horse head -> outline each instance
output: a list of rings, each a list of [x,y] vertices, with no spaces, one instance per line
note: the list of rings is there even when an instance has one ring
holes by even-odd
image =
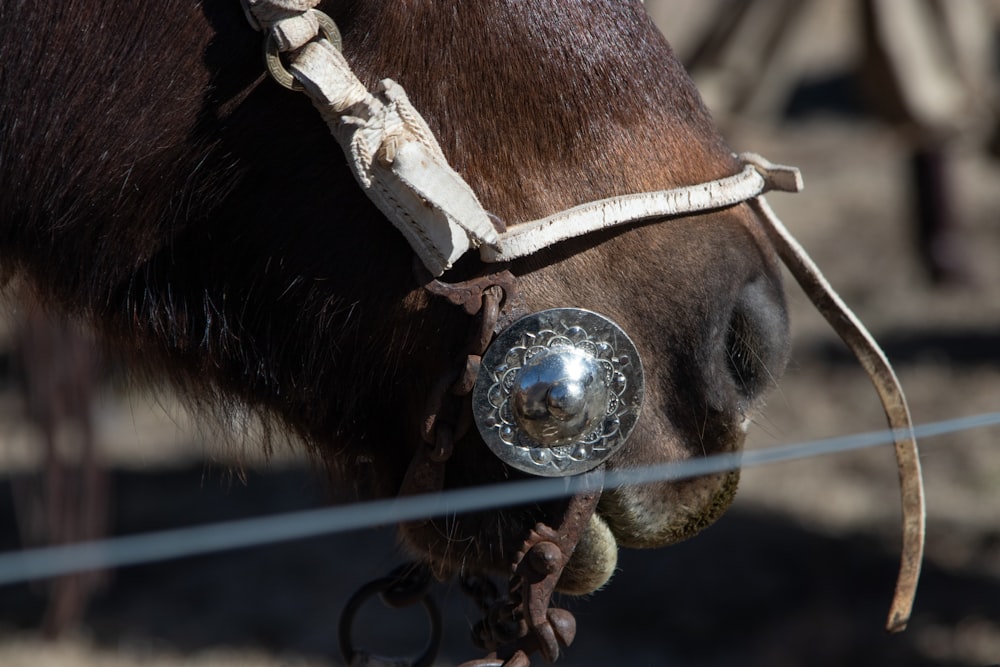
[[[450,285],[504,285],[497,316],[478,336],[487,342],[520,316],[560,308],[601,314],[628,338],[644,370],[643,404],[629,436],[602,465],[613,471],[738,451],[767,391],[776,385],[788,358],[788,323],[775,240],[762,207],[740,200],[652,216],[545,245],[530,254],[481,260],[474,252],[445,263],[436,279],[413,261],[413,249],[368,195],[334,137],[306,97],[286,91],[265,76],[257,35],[234,0],[189,3],[173,0],[130,8],[108,0],[78,5],[73,15],[50,3],[5,3],[0,23],[35,26],[24,40],[0,46],[4,61],[25,70],[0,79],[2,110],[0,241],[8,272],[25,274],[43,299],[86,320],[139,368],[168,376],[197,402],[245,407],[298,434],[325,463],[335,484],[351,486],[360,497],[386,497],[413,488],[413,466],[435,439],[435,419],[448,410],[454,433],[446,455],[433,462],[437,488],[465,488],[529,475],[492,454],[466,397],[443,409],[442,402],[467,368],[470,335],[479,320],[434,294]],[[399,83],[447,162],[484,210],[485,236],[514,234],[531,222],[596,200],[688,188],[738,177],[748,168],[719,134],[691,81],[637,0],[583,0],[571,2],[372,0],[323,4],[341,36],[343,56],[365,91],[387,78]],[[738,471],[604,491],[557,586],[577,595],[602,587],[614,570],[618,547],[657,547],[688,538],[713,522],[734,499]],[[536,524],[557,523],[567,503],[555,501],[411,523],[403,527],[404,543],[441,576],[468,571],[508,572]]]

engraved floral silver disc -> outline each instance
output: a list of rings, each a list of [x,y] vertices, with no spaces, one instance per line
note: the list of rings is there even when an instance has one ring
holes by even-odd
[[[493,452],[508,465],[531,474],[546,476],[566,476],[589,471],[610,457],[625,442],[639,417],[644,389],[641,361],[633,343],[619,326],[602,315],[573,307],[541,311],[520,319],[499,334],[483,356],[473,395],[473,413],[481,436]]]

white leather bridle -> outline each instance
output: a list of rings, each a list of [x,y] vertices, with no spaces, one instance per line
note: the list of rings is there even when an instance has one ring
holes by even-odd
[[[483,262],[503,262],[529,255],[561,241],[621,225],[697,213],[749,202],[760,218],[777,253],[816,306],[853,351],[873,381],[894,432],[903,501],[903,555],[888,623],[889,631],[903,630],[909,618],[922,562],[925,515],[921,471],[910,415],[899,383],[882,350],[769,207],[762,194],[771,190],[797,192],[803,187],[798,169],[771,164],[756,154],[740,154],[744,169],[738,174],[703,183],[668,190],[625,195],[583,204],[538,220],[511,225],[508,231],[498,232],[470,186],[448,163],[427,123],[413,107],[401,86],[387,78],[376,91],[369,91],[354,74],[341,52],[339,32],[330,18],[314,9],[320,0],[241,0],[250,23],[267,34],[267,60],[272,74],[283,85],[306,92],[341,145],[360,186],[409,243],[432,275],[439,276],[470,250],[477,249]],[[286,71],[278,54],[287,54],[290,65]]]
[[[739,156],[745,168],[738,174],[703,183],[668,190],[630,194],[586,203],[541,219],[509,225],[506,231],[498,232],[470,186],[449,164],[429,127],[398,84],[387,78],[373,94],[360,82],[339,50],[339,32],[330,18],[309,8],[318,3],[312,0],[244,0],[256,25],[269,27],[273,48],[295,52],[287,74],[276,55],[268,61],[282,83],[306,91],[344,150],[357,181],[380,210],[404,236],[426,268],[436,277],[444,273],[465,253],[477,247],[483,262],[504,262],[523,257],[560,242],[608,228],[722,208],[753,199],[770,190],[799,191],[803,185],[797,169],[774,165],[753,153]],[[292,4],[306,9],[291,11]]]

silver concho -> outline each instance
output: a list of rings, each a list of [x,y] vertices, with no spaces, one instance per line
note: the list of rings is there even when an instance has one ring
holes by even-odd
[[[565,476],[586,472],[607,459],[626,441],[639,416],[644,392],[642,367],[636,347],[621,328],[606,317],[582,309],[564,308],[540,311],[520,319],[499,334],[483,356],[473,395],[474,417],[482,438],[494,453],[507,464],[522,471],[541,476]]]

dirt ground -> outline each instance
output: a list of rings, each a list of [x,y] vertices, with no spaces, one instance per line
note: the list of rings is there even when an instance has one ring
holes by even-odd
[[[747,469],[734,507],[718,524],[690,542],[660,551],[622,552],[619,571],[608,587],[584,600],[564,601],[577,615],[579,632],[564,665],[789,666],[879,665],[982,666],[1000,663],[1000,428],[992,427],[928,439],[920,443],[927,490],[928,550],[912,623],[905,633],[889,636],[882,631],[899,557],[899,500],[894,458],[889,447]],[[851,41],[842,14],[815,17],[821,26],[791,47],[796,65],[778,73],[755,115],[719,119],[732,145],[802,169],[807,187],[800,195],[773,194],[768,200],[884,346],[907,392],[917,424],[1000,410],[1000,168],[972,144],[955,146],[953,178],[975,284],[945,287],[930,285],[912,251],[913,224],[901,142],[889,130],[836,97],[816,94],[848,66]],[[120,569],[93,600],[79,630],[57,641],[45,641],[37,631],[45,601],[40,586],[0,586],[0,665],[7,667],[340,665],[336,633],[338,613],[354,589],[400,562],[391,530],[373,529],[344,535]],[[110,392],[101,400],[98,425],[102,450],[112,464],[113,532],[122,534],[314,507],[324,503],[323,485],[305,463],[284,452],[269,464],[253,463],[244,481],[227,474],[228,456],[201,437],[171,400]],[[795,351],[786,375],[750,434],[750,449],[880,429],[885,422],[869,381],[795,286],[788,283]],[[0,547],[11,549],[20,541],[10,486],[29,478],[37,467],[37,446],[8,383],[0,396]],[[417,616],[366,608],[357,637],[387,651],[419,648],[425,623]],[[454,665],[477,655],[466,636],[477,614],[454,585],[434,589],[444,609],[446,630],[439,665]],[[678,6],[649,3],[668,35],[686,41]]]

